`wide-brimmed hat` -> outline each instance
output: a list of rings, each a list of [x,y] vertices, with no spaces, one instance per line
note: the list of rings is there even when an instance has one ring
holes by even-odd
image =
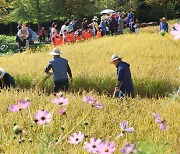
[[[121,59],[117,54],[113,54],[115,55],[112,55],[110,63],[111,65],[113,62],[113,61]]]
[[[0,79],[3,78],[6,72],[5,71],[3,68],[0,68]]]
[[[53,51],[49,52],[50,55],[59,55],[64,54],[58,49],[60,48],[54,48]]]
[[[103,15],[101,18],[101,20],[105,20],[109,18],[108,15]]]
[[[162,20],[166,21],[166,18],[164,17],[160,20]]]
[[[98,19],[97,16],[93,16],[95,17],[91,20],[96,21],[98,21],[99,17]]]

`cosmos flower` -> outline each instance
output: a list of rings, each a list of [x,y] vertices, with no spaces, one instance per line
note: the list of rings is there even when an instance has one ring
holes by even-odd
[[[18,103],[13,105],[8,108],[10,112],[17,112],[23,109],[25,109],[29,107],[30,106],[30,102],[25,100],[21,100],[19,101],[18,102]]]
[[[84,148],[88,151],[86,152],[93,153],[97,153],[99,148],[100,148],[100,146],[102,142],[100,139],[95,140],[94,138],[91,138],[89,143],[87,142],[84,143]]]
[[[128,121],[123,121],[125,122],[121,122],[120,125],[121,131],[122,129],[121,136],[125,136],[124,135],[125,132],[130,133],[134,131],[134,128],[133,127],[127,128],[128,124]]]
[[[71,144],[79,144],[84,138],[84,134],[83,134],[79,131],[78,133],[74,133],[71,137],[70,135],[70,140],[68,142]]]
[[[101,154],[113,154],[111,153],[115,152],[115,143],[114,142],[110,143],[110,141],[107,141],[104,143],[105,142],[101,143],[101,144],[98,150],[98,153]]]
[[[83,98],[83,101],[88,103],[91,104],[93,105],[91,106],[101,109],[103,108],[103,105],[99,104],[98,100],[95,99],[91,96],[87,96]]]
[[[91,96],[86,96],[83,98],[83,102],[88,102],[86,103],[92,104],[94,102],[94,98]]]
[[[52,103],[57,104],[63,106],[67,105],[68,103],[69,105],[68,98],[64,97],[60,97],[58,98],[54,98],[52,101]]]
[[[41,125],[50,123],[52,117],[50,113],[47,111],[43,110],[39,110],[35,115],[35,122]]]
[[[163,119],[158,115],[160,114],[154,113],[153,114],[154,118],[155,117],[156,124],[157,122],[160,126],[160,129],[163,130],[167,130],[167,125],[164,119]]]
[[[63,115],[66,114],[66,108],[61,108],[59,111],[59,115]]]
[[[175,24],[172,28],[172,29],[170,33],[173,35],[174,35],[174,40],[176,40],[180,39],[180,24]]]
[[[120,150],[122,154],[125,154],[136,153],[135,144],[133,144],[127,143],[125,147]]]

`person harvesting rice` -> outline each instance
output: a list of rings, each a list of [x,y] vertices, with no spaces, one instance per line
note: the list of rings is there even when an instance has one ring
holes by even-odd
[[[71,70],[70,68],[67,60],[59,56],[63,53],[58,49],[60,48],[54,48],[52,52],[49,53],[49,54],[54,56],[55,57],[51,60],[50,61],[46,68],[43,70],[49,75],[53,75],[54,79],[54,88],[53,90],[56,94],[59,90],[63,91],[67,91],[69,86],[68,82],[68,78],[67,73],[69,76],[72,83],[73,80]],[[49,72],[49,71],[51,68],[53,72]]]

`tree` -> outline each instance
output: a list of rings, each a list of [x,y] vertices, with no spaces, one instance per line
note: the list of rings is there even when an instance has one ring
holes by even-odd
[[[3,23],[7,23],[9,20],[9,15],[11,8],[11,7],[10,3],[5,0],[0,0],[0,5],[1,3],[0,8],[0,22]]]
[[[146,3],[150,5],[159,5],[160,8],[161,6],[164,10],[164,14],[167,19],[167,10],[169,9],[173,10],[172,9],[176,7],[174,6],[180,5],[180,1],[178,0],[144,0],[145,2]]]
[[[54,13],[53,4],[51,1],[52,0],[30,0],[32,1],[26,0],[13,0],[12,5],[14,9],[11,13],[12,21],[17,22],[31,22],[37,24],[38,24],[38,30],[40,29],[41,23],[50,21],[55,17],[53,13]]]

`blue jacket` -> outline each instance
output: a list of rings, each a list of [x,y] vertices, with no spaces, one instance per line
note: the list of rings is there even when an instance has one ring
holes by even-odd
[[[161,22],[160,25],[160,31],[164,31],[168,32],[168,23],[166,22]]]
[[[72,77],[72,75],[71,70],[68,64],[68,61],[66,59],[56,56],[58,57],[56,57],[50,61],[46,68],[45,67],[45,71],[47,74],[52,67],[54,80],[55,81],[68,80],[67,72],[69,75],[71,79]]]
[[[131,95],[134,91],[134,88],[133,87],[131,75],[130,68],[129,69],[130,65],[127,63],[122,61],[116,66],[117,68],[117,80],[120,81],[120,87],[119,85],[120,90],[124,93],[131,93]]]

